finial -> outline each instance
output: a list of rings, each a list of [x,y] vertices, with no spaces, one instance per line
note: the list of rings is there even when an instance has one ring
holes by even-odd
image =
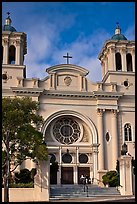
[[[121,32],[121,30],[119,26],[119,22],[116,22],[116,25],[115,34],[120,34]]]
[[[6,19],[5,24],[6,25],[11,25],[11,21],[12,22],[10,18],[10,12],[7,12],[8,16]]]
[[[8,16],[9,18],[10,16],[9,17],[10,13],[10,12],[7,12]]]
[[[119,28],[119,22],[116,22],[116,28]]]

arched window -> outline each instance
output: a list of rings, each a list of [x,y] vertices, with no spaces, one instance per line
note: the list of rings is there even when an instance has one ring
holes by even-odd
[[[130,53],[129,52],[126,56],[127,66],[127,71],[132,71],[132,57]]]
[[[128,122],[126,125],[125,123],[124,130],[124,135],[125,141],[132,141],[132,135],[131,126]]]
[[[115,55],[116,63],[116,71],[121,71],[122,69],[121,58],[121,54],[120,53],[116,53]]]
[[[2,64],[3,62],[3,45],[2,47]]]
[[[15,46],[11,45],[9,48],[9,64],[15,64],[15,56],[16,50]]]

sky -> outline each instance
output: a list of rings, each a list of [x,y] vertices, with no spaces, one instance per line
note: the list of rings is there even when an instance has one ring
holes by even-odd
[[[19,32],[25,32],[27,35],[27,53],[25,56],[24,64],[26,65],[27,73],[27,78],[37,77],[43,79],[47,76],[46,69],[57,64],[67,64],[66,58],[62,57],[68,53],[72,57],[69,61],[70,64],[74,64],[83,67],[89,71],[87,78],[94,82],[101,81],[101,65],[98,56],[106,40],[111,39],[115,32],[116,24],[118,22],[121,29],[121,33],[129,40],[135,40],[135,2],[2,2],[2,25],[4,25],[7,16],[7,12],[10,12],[10,16],[12,21],[12,26]]]

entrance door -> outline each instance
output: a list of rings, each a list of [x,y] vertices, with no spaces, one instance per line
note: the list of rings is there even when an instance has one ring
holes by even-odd
[[[90,167],[78,167],[78,182],[80,185],[80,179],[81,175],[87,176],[90,177]]]
[[[73,184],[73,167],[61,167],[61,183],[64,184]]]

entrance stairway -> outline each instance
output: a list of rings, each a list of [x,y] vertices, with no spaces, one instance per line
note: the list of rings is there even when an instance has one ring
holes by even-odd
[[[50,199],[58,199],[71,198],[75,198],[77,197],[81,198],[88,197],[105,196],[112,196],[120,195],[119,191],[114,187],[100,187],[96,185],[90,184],[89,184],[86,186],[79,184],[80,185],[72,184],[74,185],[69,184],[65,184],[63,185],[51,185],[50,188]]]

